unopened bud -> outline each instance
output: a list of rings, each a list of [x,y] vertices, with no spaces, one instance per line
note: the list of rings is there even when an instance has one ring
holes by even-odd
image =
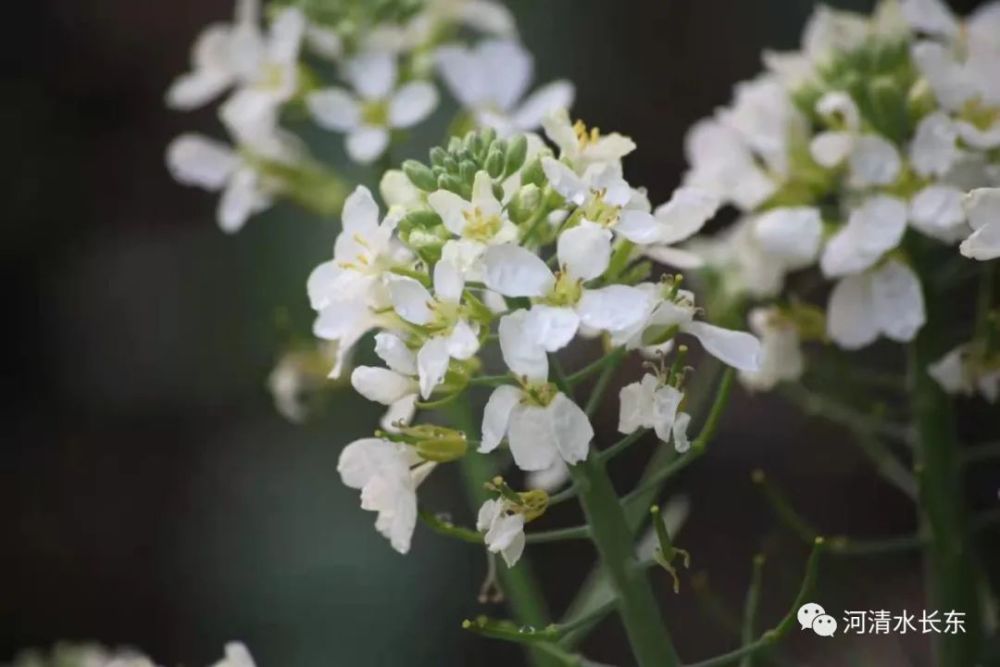
[[[450,428],[427,424],[403,428],[400,435],[413,444],[419,456],[425,460],[443,463],[453,461],[464,457],[468,449],[468,444],[464,433]]]

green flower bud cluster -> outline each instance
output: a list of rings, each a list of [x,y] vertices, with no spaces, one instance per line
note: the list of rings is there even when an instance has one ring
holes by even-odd
[[[360,32],[366,27],[382,24],[398,24],[406,22],[424,8],[426,0],[280,0],[271,4],[269,10],[278,11],[283,7],[295,5],[299,6],[312,21],[322,24],[335,30],[343,36],[348,38]]]
[[[918,74],[910,56],[910,43],[906,40],[872,38],[856,49],[839,53],[830,62],[818,67],[816,80],[805,85],[793,95],[793,100],[802,113],[817,125],[827,125],[824,119],[819,118],[815,109],[816,103],[827,91],[845,91],[851,96],[862,116],[877,132],[899,144],[909,137],[919,118],[925,111],[917,88]]]
[[[463,138],[452,137],[446,147],[436,147],[430,150],[430,166],[415,160],[407,160],[402,166],[404,172],[413,184],[422,191],[431,192],[441,189],[450,191],[466,199],[470,198],[475,174],[483,170],[493,179],[495,192],[498,198],[502,195],[498,184],[524,167],[527,151],[527,138],[523,135],[518,135],[508,140],[499,139],[492,128],[468,132]]]

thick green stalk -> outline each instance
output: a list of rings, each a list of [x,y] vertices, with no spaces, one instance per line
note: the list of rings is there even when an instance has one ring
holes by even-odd
[[[977,591],[977,572],[968,527],[962,484],[962,460],[956,437],[955,419],[952,401],[927,373],[928,365],[940,357],[947,347],[941,339],[942,327],[947,327],[949,320],[934,312],[932,300],[928,299],[930,307],[926,324],[911,347],[912,406],[917,430],[918,481],[921,523],[929,542],[925,554],[925,573],[929,608],[944,613],[954,611],[965,613],[965,633],[934,635],[935,666],[940,667],[964,667],[977,664],[982,631],[981,612]]]
[[[633,538],[624,512],[604,467],[596,454],[592,453],[588,459],[570,468],[574,483],[591,529],[591,535],[618,601],[617,608],[639,667],[675,667],[679,662],[645,572],[636,561],[633,548]]]

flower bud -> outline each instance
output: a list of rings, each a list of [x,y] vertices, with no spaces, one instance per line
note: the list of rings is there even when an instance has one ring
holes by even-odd
[[[546,177],[540,160],[536,158],[525,166],[521,176],[523,184],[533,184],[539,186],[543,185],[546,181]]]
[[[506,150],[504,169],[504,176],[507,177],[514,173],[523,166],[527,153],[527,138],[523,135],[519,135],[510,140]]]
[[[413,444],[417,452],[423,459],[440,463],[450,462],[462,458],[467,453],[468,444],[464,433],[450,428],[427,424],[422,424],[402,429],[401,436]]]
[[[490,177],[495,179],[501,176],[504,170],[504,155],[502,147],[495,144],[489,150],[484,166]]]
[[[416,160],[405,160],[402,165],[402,170],[413,184],[421,190],[428,192],[436,190],[437,184],[434,174],[430,168]]]
[[[537,185],[529,184],[520,188],[511,199],[508,208],[508,214],[511,220],[516,224],[520,224],[530,219],[533,214],[541,204],[542,196],[541,190]]]
[[[549,495],[543,490],[537,489],[520,493],[518,495],[520,499],[518,511],[525,515],[525,521],[529,522],[541,516],[546,511],[549,501]]]

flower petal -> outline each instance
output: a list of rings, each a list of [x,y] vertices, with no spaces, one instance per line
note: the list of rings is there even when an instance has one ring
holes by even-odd
[[[492,451],[497,447],[506,435],[512,409],[521,401],[522,393],[519,388],[509,385],[504,385],[494,389],[488,400],[484,410],[481,431],[481,443],[478,451],[484,453]]]
[[[686,239],[701,230],[705,223],[715,215],[721,204],[719,197],[710,191],[696,187],[681,187],[674,191],[669,201],[661,205],[654,211],[654,215],[661,224],[658,242],[669,245]]]
[[[414,354],[397,335],[387,332],[381,332],[375,335],[375,352],[387,365],[391,369],[400,374],[413,376],[417,374],[416,358]]]
[[[518,109],[513,113],[512,122],[516,129],[522,131],[532,131],[540,126],[546,116],[558,109],[567,109],[571,107],[575,96],[575,90],[573,84],[565,80],[559,80],[538,88],[522,102]]]
[[[388,114],[390,126],[397,128],[405,128],[410,127],[424,120],[434,109],[438,103],[438,94],[436,88],[427,81],[413,81],[403,86],[394,94],[389,103]]]
[[[578,405],[562,393],[558,393],[547,407],[551,415],[553,432],[556,447],[565,462],[572,465],[587,458],[590,443],[594,436],[594,431],[586,414]]]
[[[626,285],[611,285],[597,290],[585,290],[577,306],[577,311],[583,325],[591,329],[614,333],[634,327],[647,317],[650,309],[651,296],[646,290]]]
[[[788,268],[802,268],[814,262],[819,252],[823,230],[819,209],[811,207],[787,207],[773,209],[758,217],[754,225],[754,237],[765,252],[782,260]]]
[[[443,382],[449,365],[450,359],[447,340],[442,337],[435,337],[428,340],[417,353],[417,360],[419,379],[419,385],[421,396],[425,401],[430,397],[436,387]]]
[[[167,165],[174,179],[185,185],[196,185],[212,192],[223,188],[237,167],[239,162],[235,152],[225,144],[197,134],[183,134],[172,141],[168,148],[166,158]]]
[[[550,467],[559,457],[559,452],[556,447],[556,437],[554,430],[552,411],[542,407],[518,403],[511,411],[508,430],[508,443],[516,466],[523,471],[539,471]]]
[[[901,168],[901,160],[898,152],[892,143],[878,135],[872,134],[866,134],[859,137],[854,143],[849,159],[852,184],[858,187],[865,187],[877,185],[888,185],[895,181]]]
[[[542,259],[527,249],[511,244],[503,244],[488,248],[484,254],[483,259],[485,270],[484,281],[489,288],[505,296],[512,297],[542,297],[550,291],[554,283],[554,275]]]
[[[362,126],[352,131],[347,137],[345,144],[347,152],[351,159],[360,164],[370,164],[383,154],[389,142],[389,133],[385,128],[368,126]]]
[[[910,342],[926,321],[923,293],[919,279],[912,269],[903,263],[894,259],[889,261],[872,273],[872,301],[882,334],[896,342]]]
[[[389,282],[390,296],[395,312],[405,320],[415,325],[424,325],[430,322],[432,315],[430,304],[434,301],[425,287],[415,279],[399,276],[393,276]]]
[[[579,225],[562,232],[557,240],[557,254],[560,265],[574,278],[585,281],[599,277],[607,268],[610,261],[612,235],[610,231],[598,225],[584,221]]]
[[[870,277],[866,274],[848,276],[840,280],[832,291],[827,310],[827,332],[830,338],[842,348],[852,350],[864,347],[875,341],[879,335],[878,316],[875,310]]]
[[[351,373],[351,384],[356,391],[367,399],[387,406],[410,394],[415,394],[417,385],[412,378],[389,369],[376,367],[359,366]]]
[[[696,337],[705,349],[708,352],[728,365],[740,370],[755,372],[759,368],[760,342],[756,337],[749,333],[721,328],[704,322],[692,321],[682,327],[682,330]]]
[[[387,98],[396,82],[397,72],[396,60],[394,55],[386,51],[369,51],[354,58],[345,65],[345,75],[359,95],[366,100],[381,100]]]
[[[498,329],[498,335],[502,355],[507,366],[516,375],[539,381],[545,381],[548,377],[548,361],[545,348],[537,337],[538,331],[537,324],[532,323],[529,311],[519,310],[502,317]]]
[[[305,99],[307,107],[312,117],[317,124],[324,129],[342,132],[350,132],[361,126],[361,108],[353,94],[341,88],[332,87],[315,91],[308,94]]]

